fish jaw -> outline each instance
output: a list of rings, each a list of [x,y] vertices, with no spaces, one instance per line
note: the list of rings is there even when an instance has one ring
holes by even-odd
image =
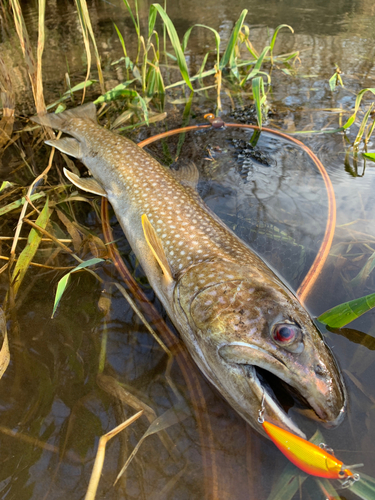
[[[303,433],[287,414],[277,397],[286,387],[290,394],[303,402],[316,419],[331,426],[336,425],[342,420],[346,405],[346,394],[340,372],[330,351],[307,313],[287,288],[275,277],[263,275],[261,281],[256,273],[230,262],[213,262],[191,268],[185,273],[175,288],[175,316],[184,316],[191,333],[185,340],[195,360],[205,374],[241,416],[261,433],[263,429],[258,421],[259,411],[263,406],[265,418],[279,426],[302,437]],[[298,325],[299,335],[295,342],[284,347],[274,341],[272,332],[275,326],[284,321],[293,322]],[[211,275],[211,281],[204,278]],[[233,279],[224,278],[229,274]]]

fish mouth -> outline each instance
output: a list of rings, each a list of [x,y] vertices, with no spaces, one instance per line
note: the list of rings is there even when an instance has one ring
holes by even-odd
[[[288,415],[288,410],[296,405],[313,412],[316,413],[307,400],[286,382],[266,369],[253,365],[241,365],[241,368],[252,391],[257,393],[260,397],[259,414],[260,419],[257,421],[261,424],[261,418],[270,419],[279,425],[305,439],[306,435]],[[262,408],[264,413],[261,413]]]
[[[288,416],[288,412],[292,407],[295,412],[300,412],[313,419],[323,424],[331,426],[337,425],[343,418],[344,406],[338,410],[334,411],[330,408],[326,399],[326,394],[321,393],[318,389],[320,380],[315,383],[306,382],[302,383],[302,377],[305,381],[310,378],[306,375],[292,375],[283,361],[257,346],[251,346],[238,342],[239,343],[223,345],[219,349],[219,355],[227,362],[241,371],[251,391],[256,397],[259,402],[259,410],[263,409],[264,417],[274,423],[305,438],[304,434],[294,421]]]

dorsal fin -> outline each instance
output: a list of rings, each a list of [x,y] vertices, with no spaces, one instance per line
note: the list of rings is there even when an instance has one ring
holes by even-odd
[[[146,241],[162,270],[164,275],[168,282],[172,282],[173,278],[171,270],[165,253],[161,242],[148,218],[146,214],[142,214],[142,225]]]
[[[185,186],[191,187],[195,190],[199,180],[199,172],[196,166],[193,162],[190,162],[186,165],[180,166],[179,170],[168,170],[173,176],[178,181]]]
[[[93,178],[82,178],[70,171],[65,168],[63,170],[66,177],[75,185],[79,188],[85,191],[105,197],[107,197],[107,193],[97,181]]]
[[[93,102],[71,109],[70,109],[60,113],[50,113],[38,116],[31,117],[31,120],[41,125],[53,128],[58,130],[67,131],[67,125],[69,121],[74,118],[80,118],[88,120],[92,122],[97,123],[96,114],[96,109],[95,104]]]

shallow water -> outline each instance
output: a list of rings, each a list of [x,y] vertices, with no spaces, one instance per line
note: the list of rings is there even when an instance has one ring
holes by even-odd
[[[112,487],[115,476],[149,425],[144,416],[109,443],[97,498],[194,499],[266,499],[289,463],[276,448],[247,425],[193,367],[189,375],[202,394],[193,396],[176,361],[171,370],[172,387],[165,376],[167,358],[112,282],[121,282],[113,265],[106,263],[99,270],[103,285],[86,272],[74,276],[54,319],[50,319],[57,282],[64,272],[31,268],[20,291],[10,326],[12,362],[0,383],[0,490],[2,499],[83,498],[89,481],[99,437],[136,412],[113,395],[118,380],[126,390],[160,415],[175,406],[178,422],[166,430],[175,445],[170,453],[157,434],[146,438],[118,487]],[[339,113],[334,109],[350,110],[354,105],[356,92],[365,87],[374,87],[375,7],[371,1],[304,2],[214,1],[203,2],[180,0],[168,4],[168,12],[181,36],[194,22],[213,26],[226,41],[242,9],[247,8],[252,43],[260,51],[268,40],[268,32],[283,22],[292,25],[296,33],[280,32],[275,52],[301,51],[297,77],[273,70],[269,102],[272,110],[267,125],[288,132],[339,128]],[[188,133],[177,162],[178,135],[148,149],[168,165],[194,160],[201,173],[199,192],[211,208],[238,234],[257,249],[294,290],[299,286],[322,240],[327,210],[325,188],[311,161],[299,149],[264,133],[257,144],[258,160],[243,148],[250,134],[238,129]],[[357,275],[375,250],[374,200],[375,164],[359,158],[357,168],[350,157],[345,163],[346,140],[343,134],[298,135],[320,158],[333,183],[337,204],[337,226],[333,247],[322,274],[306,303],[314,316],[339,303],[374,292],[374,274],[355,287],[348,282]],[[296,414],[295,418],[309,437],[319,428],[328,444],[346,464],[364,462],[363,472],[375,476],[374,354],[375,312],[371,311],[338,333],[324,332],[343,371],[348,390],[349,404],[346,420],[336,429],[327,430]],[[46,17],[47,43],[43,61],[46,102],[53,102],[66,89],[64,77],[68,67],[72,86],[84,80],[86,66],[74,2],[48,2]],[[92,1],[89,6],[108,89],[121,82],[125,71],[110,65],[123,54],[113,26],[114,20],[125,36],[129,52],[136,50],[132,26],[122,2]],[[0,36],[0,52],[11,71],[19,114],[34,114],[32,95],[15,33],[5,15]],[[15,145],[1,156],[1,177],[27,186],[46,165],[48,149],[38,150],[26,132],[17,143],[30,154],[30,168],[26,168]],[[188,52],[191,75],[199,68],[204,54],[215,45],[211,33],[197,29],[191,36]],[[118,246],[151,300],[160,308],[116,222],[111,216]],[[95,205],[76,201],[73,208],[78,222],[94,235],[102,236]],[[178,88],[171,93],[167,107],[169,128],[182,126],[182,113],[190,94]],[[198,94],[192,101],[189,124],[202,123],[204,114],[215,110],[215,93]],[[245,97],[223,95],[223,119],[234,123],[233,109],[252,104]],[[311,477],[296,492],[295,498],[327,498]],[[31,39],[36,41],[37,13],[33,3],[22,2]],[[19,212],[1,217],[1,236],[12,236]],[[327,82],[338,63],[346,86],[332,93]],[[156,124],[130,135],[138,140],[164,130],[164,124]],[[97,372],[104,338],[106,345],[104,375]],[[45,244],[36,257],[43,263],[53,251]],[[91,258],[89,240],[77,250],[82,258]],[[140,15],[146,27],[149,2],[141,2]],[[9,286],[5,272],[0,277],[2,301]],[[76,265],[72,258],[60,255],[59,266]],[[108,293],[111,308],[106,316],[101,306]],[[61,227],[61,237],[70,237],[57,217],[54,228]],[[197,420],[195,406],[210,409]],[[99,88],[90,88],[87,100],[97,97]],[[178,409],[176,391],[188,407]],[[9,255],[8,241],[3,239],[2,255]],[[347,136],[353,142],[358,127],[354,125]],[[341,493],[347,499],[359,498],[351,491]],[[367,149],[375,151],[373,139]]]

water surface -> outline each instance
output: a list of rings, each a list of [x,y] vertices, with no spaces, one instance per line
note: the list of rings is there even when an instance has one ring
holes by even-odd
[[[109,261],[99,269],[102,285],[86,272],[73,278],[54,319],[50,318],[57,281],[64,272],[38,268],[30,270],[20,292],[11,324],[11,364],[0,383],[0,489],[2,499],[83,499],[88,485],[99,437],[137,411],[114,396],[118,380],[130,394],[160,415],[178,403],[177,393],[189,408],[178,412],[181,421],[167,429],[174,446],[171,452],[157,434],[147,438],[116,488],[112,487],[115,476],[150,424],[144,416],[109,444],[97,499],[204,499],[266,499],[289,463],[271,443],[251,430],[196,370],[202,397],[195,405],[208,407],[209,420],[197,421],[191,394],[176,362],[171,369],[172,386],[166,377],[167,357],[112,283],[122,281]],[[301,51],[295,77],[273,69],[268,126],[287,132],[339,128],[339,107],[345,112],[353,107],[358,90],[374,86],[375,9],[372,1],[242,1],[171,1],[167,10],[181,37],[194,22],[215,27],[226,42],[242,9],[247,7],[251,41],[259,52],[269,40],[269,32],[283,22],[294,27],[296,33],[280,32],[275,52]],[[310,159],[296,147],[263,133],[256,147],[260,155],[258,160],[245,150],[251,133],[230,129],[187,134],[179,159],[175,159],[179,136],[148,148],[164,163],[173,165],[193,160],[201,172],[199,192],[211,208],[263,256],[294,290],[299,286],[322,240],[327,212],[326,190]],[[341,302],[374,292],[373,272],[355,287],[351,283],[375,250],[374,200],[375,163],[345,159],[349,141],[353,141],[358,127],[353,125],[346,139],[342,133],[298,136],[317,154],[330,175],[337,201],[337,229],[331,253],[319,281],[306,303],[314,316]],[[345,463],[365,463],[364,472],[374,477],[375,430],[374,399],[374,355],[375,313],[371,311],[339,333],[323,332],[343,371],[348,390],[349,404],[346,420],[336,429],[319,428],[325,440]],[[66,89],[65,75],[68,71],[73,86],[85,77],[85,58],[74,2],[47,2],[46,45],[43,64],[46,103],[55,101]],[[125,70],[110,64],[122,56],[121,46],[113,26],[114,21],[125,36],[129,54],[137,48],[130,18],[121,1],[96,1],[88,3],[108,89],[124,80]],[[0,52],[10,69],[16,94],[17,116],[34,114],[32,95],[15,31],[6,15],[0,36]],[[27,187],[46,166],[47,150],[37,149],[26,132],[18,140],[31,158],[26,168],[15,145],[0,157],[1,177]],[[76,249],[82,258],[91,258],[89,234],[102,236],[96,201],[91,203],[73,202],[77,221],[87,229],[86,242]],[[191,75],[198,69],[207,50],[213,50],[214,42],[211,32],[197,29],[191,36],[188,51]],[[160,308],[112,214],[111,219],[120,251],[152,301]],[[179,127],[189,93],[180,87],[170,92],[166,107],[168,128]],[[216,95],[210,91],[197,95],[192,101],[189,124],[202,123],[204,113],[215,111]],[[239,121],[233,110],[252,105],[246,96],[232,96],[222,92],[223,118],[229,122]],[[33,2],[22,3],[31,39],[37,41],[37,11]],[[325,498],[314,480],[309,477],[294,498]],[[1,235],[9,237],[13,235],[19,212],[1,219]],[[345,87],[332,92],[328,83],[337,63],[342,71]],[[164,122],[130,134],[137,141],[166,129]],[[317,425],[296,414],[295,418],[309,437],[316,431]],[[46,243],[37,254],[41,263],[54,252]],[[146,29],[149,2],[140,2],[140,16]],[[53,223],[63,238],[70,237],[66,228],[57,217]],[[59,255],[59,266],[76,265],[69,256]],[[105,370],[100,375],[99,358],[105,341]],[[8,289],[7,275],[1,274],[1,299]],[[96,98],[100,89],[91,88],[87,99]],[[8,240],[3,240],[2,255],[9,255]],[[111,308],[106,315],[102,305],[108,297]],[[345,490],[345,499],[359,498]],[[368,151],[375,150],[374,140],[369,141]]]

